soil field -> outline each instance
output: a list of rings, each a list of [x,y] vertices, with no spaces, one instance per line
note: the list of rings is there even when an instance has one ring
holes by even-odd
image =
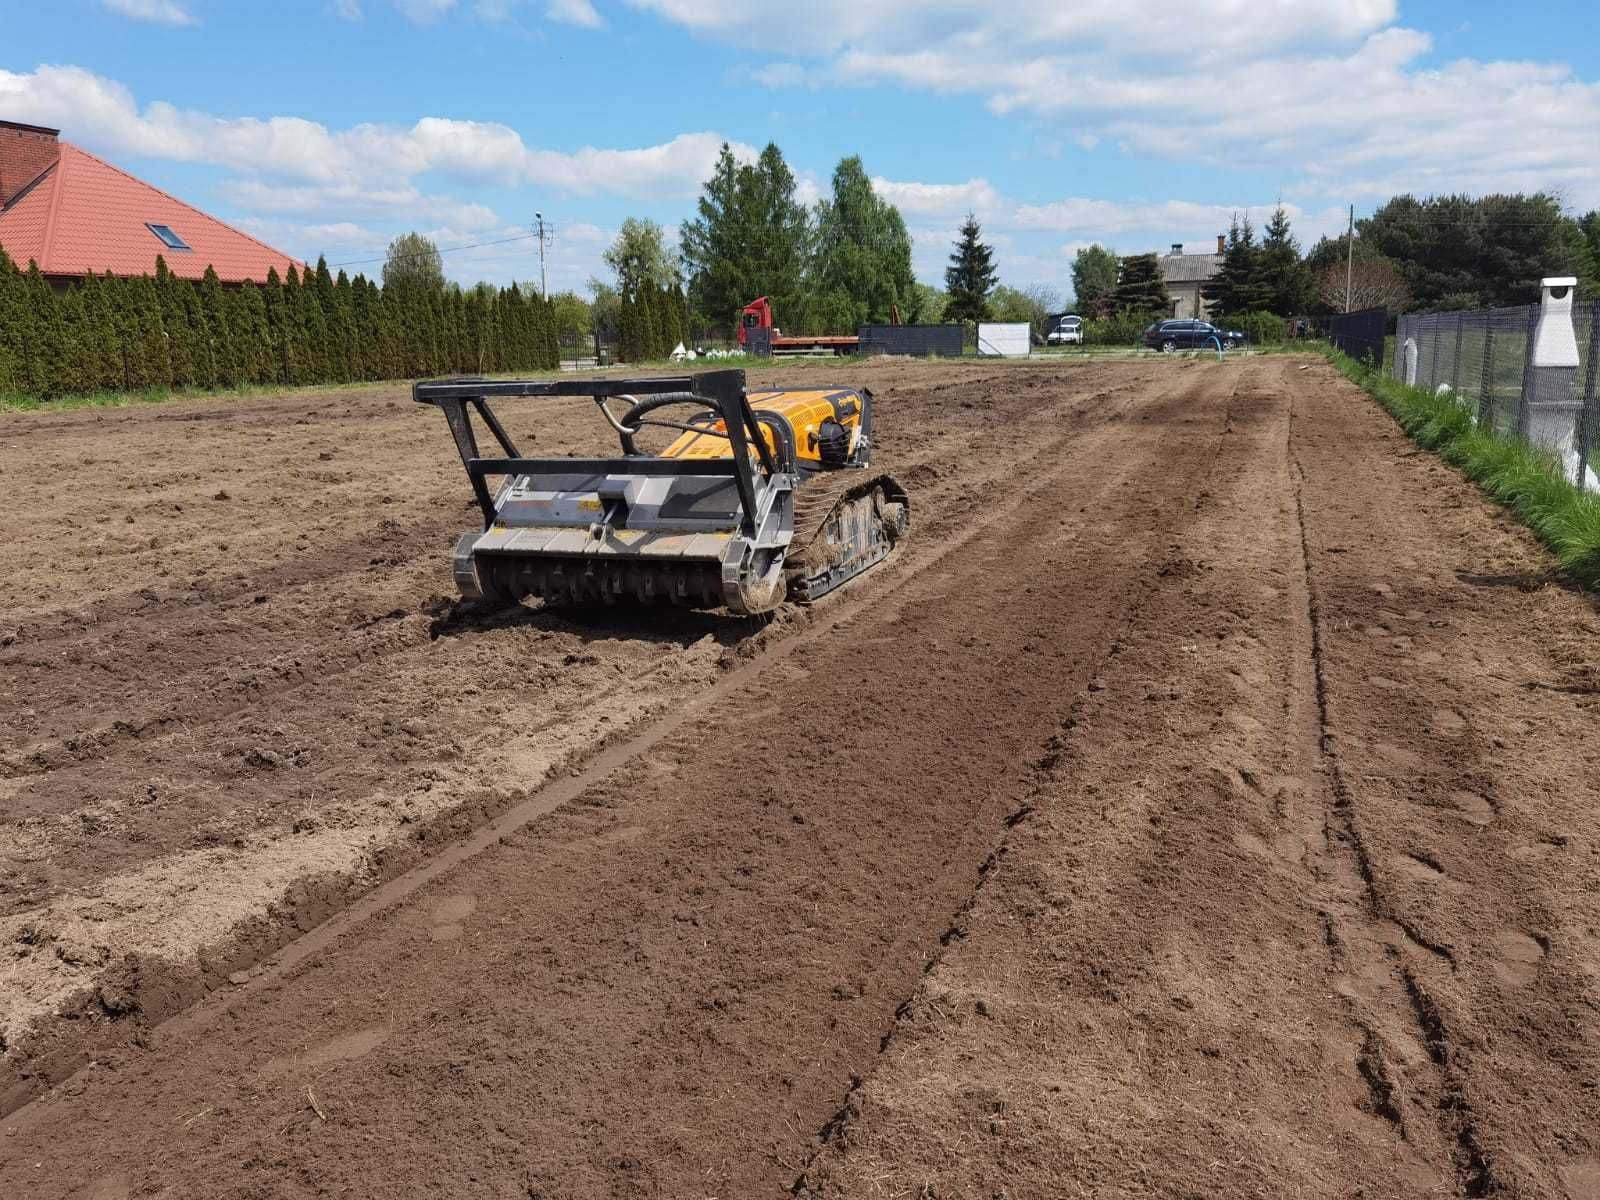
[[[475,612],[452,603],[447,548],[475,514],[441,417],[392,389],[0,418],[0,468],[10,502],[0,565],[0,1112],[0,1195],[46,1198],[400,1196],[521,1197],[1600,1196],[1600,816],[1594,798],[1600,623],[1592,601],[1557,584],[1533,543],[1317,359],[884,365],[850,370],[877,394],[880,461],[912,490],[913,534],[889,563],[824,602],[765,623],[683,613]],[[516,411],[511,430],[543,455],[605,448],[592,408],[578,401]],[[753,383],[819,380],[802,366],[756,374]]]

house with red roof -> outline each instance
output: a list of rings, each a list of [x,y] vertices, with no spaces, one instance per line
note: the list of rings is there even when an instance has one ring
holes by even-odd
[[[0,246],[24,270],[32,260],[57,289],[93,273],[123,276],[155,275],[157,256],[163,257],[170,271],[180,277],[200,281],[209,265],[225,285],[235,286],[247,280],[264,283],[270,268],[283,277],[291,265],[303,274],[306,265],[60,138],[56,129],[0,120]]]

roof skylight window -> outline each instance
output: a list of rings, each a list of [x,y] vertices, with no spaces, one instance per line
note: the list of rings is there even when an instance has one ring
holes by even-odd
[[[147,228],[166,246],[170,249],[180,251],[191,251],[191,247],[172,229],[167,225],[147,223]]]

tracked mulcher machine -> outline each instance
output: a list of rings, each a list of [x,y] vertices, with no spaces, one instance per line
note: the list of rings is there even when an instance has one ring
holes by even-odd
[[[892,477],[871,471],[872,399],[866,388],[747,392],[743,370],[723,370],[670,378],[533,381],[450,380],[415,384],[414,399],[443,409],[484,519],[484,529],[462,535],[454,550],[454,576],[464,597],[508,604],[535,595],[550,603],[586,604],[636,600],[759,614],[790,598],[802,602],[818,598],[885,558],[909,526],[908,496]],[[489,405],[504,398],[590,397],[621,443],[617,458],[523,458]],[[661,453],[641,452],[636,438],[650,426],[677,433]],[[474,414],[499,448],[486,456],[479,449]]]

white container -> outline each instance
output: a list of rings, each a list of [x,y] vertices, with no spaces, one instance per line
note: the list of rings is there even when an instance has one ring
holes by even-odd
[[[977,349],[980,356],[1026,357],[1031,353],[1031,327],[1028,322],[1016,323],[982,323],[978,325]]]

